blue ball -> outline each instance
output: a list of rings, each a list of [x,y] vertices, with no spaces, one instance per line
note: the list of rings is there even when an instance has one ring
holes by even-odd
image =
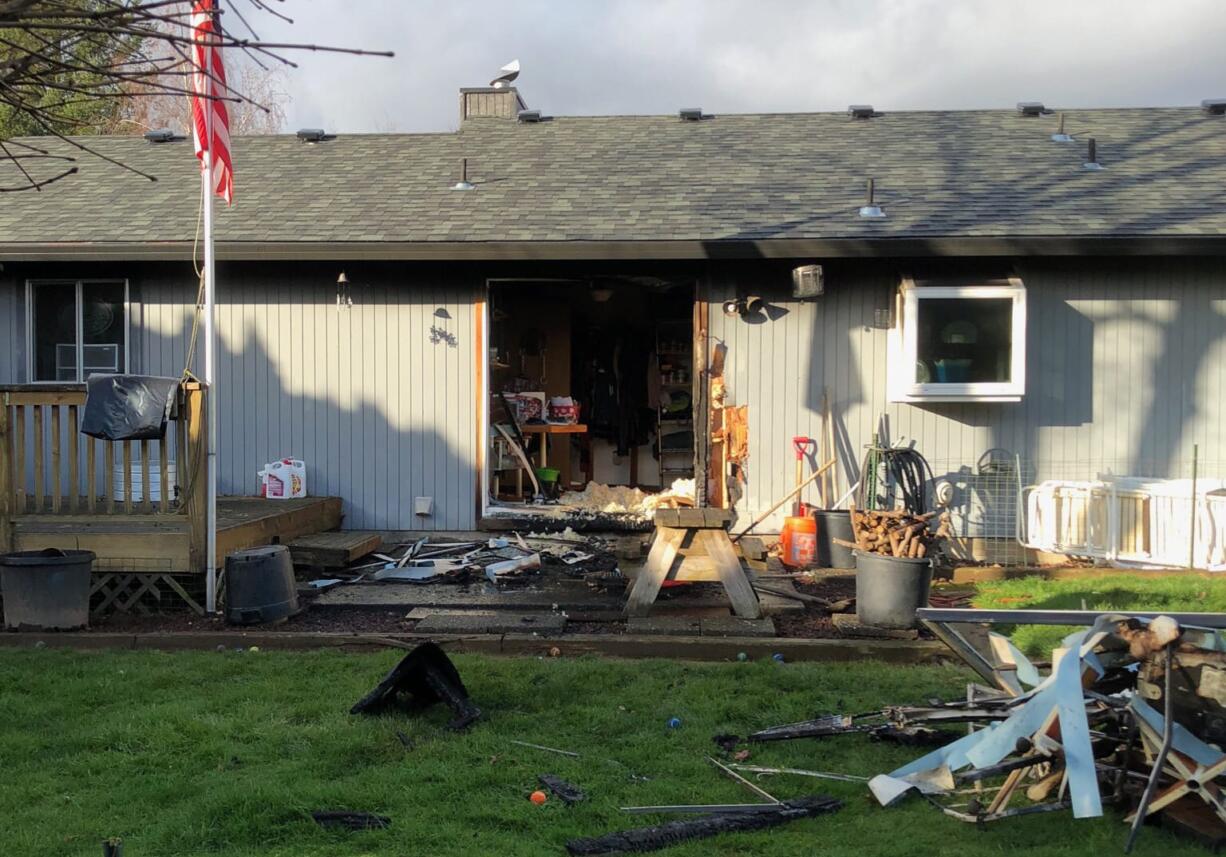
[[[779,663],[784,663],[785,659],[782,653],[776,653],[772,655],[772,660]]]
[[[680,727],[682,723],[681,719],[677,717],[671,717],[667,722],[667,726],[671,729],[675,729]]]
[[[737,654],[737,661],[744,662],[748,660],[748,656],[746,652],[741,652]]]

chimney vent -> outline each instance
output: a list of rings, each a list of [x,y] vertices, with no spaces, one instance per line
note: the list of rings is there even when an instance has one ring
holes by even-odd
[[[1058,120],[1057,131],[1051,135],[1051,140],[1055,142],[1073,142],[1073,137],[1065,132],[1065,117],[1063,112],[1058,114]]]
[[[178,138],[174,131],[169,128],[158,128],[146,132],[143,136],[149,143],[165,143],[172,142]]]
[[[542,121],[541,111],[537,110],[520,110],[517,115],[519,123],[538,123]]]
[[[309,128],[307,129],[300,129],[297,133],[297,137],[301,142],[308,143],[317,143],[327,139],[327,135],[324,129],[320,128]]]
[[[875,202],[875,180],[871,177],[866,180],[866,204],[859,209],[859,217],[866,219],[881,219],[886,217],[885,213]]]
[[[475,185],[468,180],[468,158],[461,158],[460,179],[452,186],[451,190],[462,191],[470,191],[475,189]]]
[[[1098,162],[1096,142],[1095,138],[1087,138],[1087,160],[1083,165],[1083,169],[1093,171],[1103,170],[1103,166]]]
[[[1202,100],[1201,105],[1202,110],[1211,115],[1226,115],[1226,98],[1222,99],[1208,99]]]
[[[679,116],[682,121],[699,121],[703,119],[702,109],[697,107],[692,107],[688,108],[681,108],[679,111]]]
[[[1017,105],[1018,112],[1023,116],[1029,117],[1040,116],[1047,112],[1043,102],[1019,102]]]
[[[851,117],[857,119],[866,119],[873,118],[876,114],[872,105],[862,104],[853,104],[848,107],[848,112]]]

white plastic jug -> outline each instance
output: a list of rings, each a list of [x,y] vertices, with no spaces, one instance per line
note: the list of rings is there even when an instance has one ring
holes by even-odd
[[[306,474],[306,464],[301,460],[286,458],[267,464],[261,472],[262,478],[261,495],[271,499],[285,499],[307,497]]]

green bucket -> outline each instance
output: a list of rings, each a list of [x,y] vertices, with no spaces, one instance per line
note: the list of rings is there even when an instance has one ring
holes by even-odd
[[[536,476],[539,481],[544,484],[552,484],[557,482],[561,473],[557,468],[541,467],[536,467],[535,472]]]

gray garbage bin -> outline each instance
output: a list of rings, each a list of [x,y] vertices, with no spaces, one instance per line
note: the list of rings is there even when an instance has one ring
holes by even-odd
[[[95,553],[83,550],[46,549],[39,551],[23,551],[0,555],[0,590],[3,594],[5,627],[9,629],[41,629],[72,630],[88,625],[91,574]]]
[[[927,558],[896,558],[856,550],[856,618],[864,625],[887,628],[909,628],[915,625],[917,608],[927,606],[933,570],[931,560]]]

